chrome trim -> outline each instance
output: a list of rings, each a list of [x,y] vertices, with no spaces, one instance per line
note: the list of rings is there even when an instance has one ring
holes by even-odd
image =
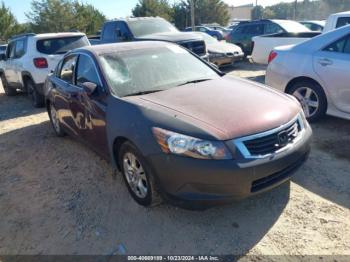
[[[273,129],[260,133],[239,138],[233,140],[233,142],[235,146],[242,154],[246,159],[262,159],[267,158],[280,153],[288,149],[298,142],[301,138],[303,134],[305,131],[305,127],[300,112],[297,116],[287,123],[280,126],[280,127]],[[276,134],[280,131],[286,128],[291,125],[298,120],[298,122],[301,130],[296,138],[290,143],[276,151],[275,152],[263,155],[251,155],[251,154],[245,145],[244,142],[258,138],[260,138],[276,133]]]

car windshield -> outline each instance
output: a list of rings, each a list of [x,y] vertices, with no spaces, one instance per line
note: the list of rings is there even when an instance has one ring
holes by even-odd
[[[73,49],[83,47],[89,45],[89,42],[86,36],[73,36],[75,37],[69,36],[71,37],[65,37],[46,39],[38,40],[37,43],[37,49],[40,53],[47,54],[63,54]]]
[[[221,77],[220,75],[204,63],[184,49],[175,45],[170,44],[165,46],[130,50],[116,53],[110,53],[101,55],[99,59],[108,82],[114,94],[121,97],[142,93],[149,93],[155,91],[160,91],[168,89],[191,82],[197,82]]]
[[[151,34],[160,33],[173,32],[177,32],[178,30],[171,24],[163,19],[147,19],[143,20],[136,20],[128,21],[128,25],[130,29],[135,37],[140,37]]]
[[[282,27],[282,28],[288,32],[292,33],[296,33],[309,32],[310,30],[306,27],[298,22],[287,20],[278,20],[280,21],[275,21],[276,23]]]

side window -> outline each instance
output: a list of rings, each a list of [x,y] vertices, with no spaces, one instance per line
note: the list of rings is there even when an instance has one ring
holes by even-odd
[[[77,56],[73,55],[75,56],[70,56],[64,59],[63,63],[59,76],[62,80],[68,83],[73,84],[74,82],[74,73],[76,64]]]
[[[345,44],[343,52],[347,54],[350,54],[350,36],[348,36],[347,39],[346,44]]]
[[[79,57],[77,69],[77,86],[81,85],[85,82],[91,82],[97,84],[97,86],[101,86],[98,73],[96,70],[95,64],[91,58],[86,55],[80,55]]]
[[[60,77],[60,70],[62,66],[63,60],[59,60],[61,61],[57,64],[54,75],[57,77]]]
[[[25,53],[25,40],[23,39],[16,41],[15,50],[14,58],[21,58]]]
[[[348,36],[334,42],[325,48],[324,51],[335,52],[341,53],[344,52],[345,47],[347,43],[348,41],[349,43],[349,36]]]
[[[103,35],[103,39],[107,41],[115,41],[116,39],[116,32],[115,23],[111,22],[112,23],[106,23],[104,28]]]
[[[16,42],[11,42],[8,46],[7,50],[6,57],[11,59],[14,58],[15,54],[15,46]]]
[[[268,23],[266,24],[265,25],[265,34],[269,34],[282,33],[283,31],[283,29],[278,25],[274,23]]]
[[[342,17],[338,18],[336,26],[336,28],[342,27],[347,25],[350,24],[350,17]]]
[[[233,30],[235,32],[233,33],[241,34],[244,30],[246,26],[238,26],[237,28]]]
[[[250,35],[262,35],[264,32],[264,26],[261,24],[258,24],[254,25],[250,25],[246,27],[244,33],[246,33]]]
[[[198,31],[202,32],[206,32],[206,29],[202,27],[200,27],[199,26]]]

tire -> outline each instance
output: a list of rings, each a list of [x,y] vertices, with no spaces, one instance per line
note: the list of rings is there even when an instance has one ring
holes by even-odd
[[[8,84],[6,79],[4,75],[2,73],[1,78],[1,79],[3,87],[4,90],[6,95],[9,96],[14,96],[18,93],[17,92],[15,88],[11,88]]]
[[[302,81],[294,83],[288,91],[288,93],[294,96],[301,104],[304,111],[305,115],[309,122],[314,122],[320,119],[325,116],[327,109],[327,99],[324,91],[322,87],[318,84],[314,82],[310,81]]]
[[[50,120],[51,123],[55,133],[58,137],[62,137],[65,136],[65,133],[62,128],[61,125],[60,121],[57,115],[57,112],[53,104],[51,102],[48,107],[48,112]]]
[[[37,108],[39,108],[44,106],[44,96],[40,94],[37,90],[36,86],[32,80],[28,79],[25,82],[26,87],[28,95],[31,100],[33,106]]]
[[[129,192],[134,200],[139,204],[146,207],[151,207],[156,206],[162,203],[162,198],[161,198],[155,178],[145,159],[139,151],[133,144],[129,142],[125,142],[120,148],[118,161],[121,168],[123,178],[127,187]],[[135,162],[132,164],[132,156],[136,157],[135,158]],[[128,174],[127,169],[130,169]],[[133,164],[135,168],[132,168]],[[136,187],[135,184],[139,184]],[[147,189],[145,193],[145,188]],[[137,180],[138,182],[134,181]]]

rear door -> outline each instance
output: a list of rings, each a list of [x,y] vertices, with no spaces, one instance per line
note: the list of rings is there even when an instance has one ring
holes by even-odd
[[[85,82],[90,82],[96,84],[97,88],[93,93],[89,95],[82,89],[79,95],[79,105],[75,106],[77,110],[80,110],[76,113],[83,117],[83,121],[79,122],[79,132],[84,140],[89,144],[97,151],[108,159],[108,148],[106,130],[106,110],[107,106],[106,101],[106,93],[102,83],[98,68],[92,57],[87,54],[82,53],[79,56],[76,74],[76,87],[81,89]]]
[[[252,38],[255,36],[259,36],[264,34],[264,24],[260,23],[255,23],[257,24],[252,24],[246,25],[243,31],[244,37],[243,43],[244,47],[244,49],[249,53],[247,54],[251,54],[252,50]]]
[[[319,77],[323,80],[324,86],[328,91],[329,94],[332,101],[339,110],[350,114],[350,70],[350,34],[341,39],[334,42],[329,45],[322,50],[316,52],[313,58],[314,68]]]
[[[55,87],[57,91],[57,94],[54,99],[55,103],[55,107],[58,113],[58,117],[60,118],[61,122],[67,130],[69,130],[71,134],[79,136],[79,130],[78,125],[83,121],[83,117],[76,112],[80,111],[76,109],[76,105],[80,90],[74,84],[76,64],[77,62],[77,55],[75,54],[66,57],[63,61],[58,73],[57,82],[55,83]]]
[[[14,84],[19,87],[22,86],[23,86],[22,79],[22,73],[24,70],[24,62],[22,58],[25,54],[26,52],[27,42],[27,38],[21,38],[17,40],[16,41],[15,48],[15,52],[14,56],[12,60],[12,64],[14,72]]]
[[[15,56],[15,49],[16,41],[14,41],[9,44],[7,49],[6,52],[6,59],[4,68],[4,72],[7,82],[11,85],[15,85],[16,81],[16,76],[13,60]]]

